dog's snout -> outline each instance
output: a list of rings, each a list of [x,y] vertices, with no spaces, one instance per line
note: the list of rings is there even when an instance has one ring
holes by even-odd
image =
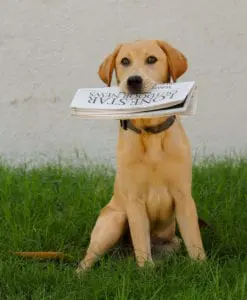
[[[136,92],[140,92],[142,90],[143,80],[141,76],[136,75],[134,76],[130,76],[127,81],[128,90],[133,93]]]

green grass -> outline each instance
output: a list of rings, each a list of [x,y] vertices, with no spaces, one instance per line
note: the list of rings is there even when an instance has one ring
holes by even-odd
[[[131,299],[135,300],[154,299],[237,299],[247,299],[247,158],[232,159],[228,158],[220,161],[208,161],[194,167],[193,172],[193,195],[196,200],[199,214],[213,226],[214,231],[202,230],[203,239],[209,258],[206,263],[198,264],[191,262],[184,249],[178,253],[158,263],[155,269],[147,269],[141,270],[136,267],[134,256],[126,257],[120,254],[108,254],[82,279],[77,278],[74,271],[88,244],[91,230],[101,207],[108,202],[112,192],[114,176],[113,171],[103,167],[77,167],[53,165],[28,170],[25,166],[13,168],[1,163],[0,168],[0,299],[40,299]],[[74,262],[41,262],[13,256],[9,251],[39,251],[63,251],[74,256]]]

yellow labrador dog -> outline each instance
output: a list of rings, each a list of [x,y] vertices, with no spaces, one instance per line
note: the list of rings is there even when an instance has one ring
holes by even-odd
[[[113,195],[109,203],[102,209],[91,235],[90,243],[85,256],[77,268],[78,273],[92,267],[95,262],[114,246],[128,228],[129,230],[138,266],[142,267],[147,263],[154,265],[151,252],[151,242],[157,240],[162,243],[166,248],[177,250],[180,245],[180,240],[175,235],[176,221],[190,258],[198,260],[205,260],[206,256],[202,242],[196,206],[191,194],[192,178],[192,162],[189,142],[178,116],[166,116],[157,118],[128,120],[120,122],[117,150],[117,170]],[[121,44],[104,60],[99,69],[99,76],[104,83],[110,86],[114,70],[115,71],[117,82],[123,92],[136,94],[149,91],[155,84],[176,81],[187,69],[187,59],[183,54],[165,41],[155,40],[145,40]]]

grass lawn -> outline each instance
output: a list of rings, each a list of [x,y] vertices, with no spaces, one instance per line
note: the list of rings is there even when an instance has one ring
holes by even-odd
[[[114,176],[113,171],[103,167],[83,167],[77,168],[69,166],[50,165],[29,170],[24,167],[9,167],[4,164],[0,165],[0,299],[28,299],[32,300],[41,299],[123,299],[135,300],[154,299],[218,299],[234,299],[239,300],[247,298],[247,158],[232,159],[228,158],[220,161],[208,161],[193,168],[193,195],[196,199],[199,215],[213,225],[214,231],[203,229],[202,236],[209,258],[207,262],[200,265],[190,261],[184,248],[176,254],[158,263],[153,270],[141,270],[136,267],[134,256],[126,257],[120,254],[108,254],[82,279],[77,278],[74,271],[88,244],[91,230],[101,207],[108,202],[112,192]],[[9,251],[40,251],[61,251],[71,254],[75,259],[71,262],[41,262],[13,256]]]

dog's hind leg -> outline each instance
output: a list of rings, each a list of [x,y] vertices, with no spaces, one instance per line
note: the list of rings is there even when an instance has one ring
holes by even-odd
[[[94,263],[112,247],[117,243],[123,233],[125,226],[127,223],[127,218],[125,213],[121,211],[111,207],[112,206],[108,205],[102,209],[91,235],[90,243],[88,249],[84,258],[80,263],[76,271],[78,273],[84,271],[93,266]]]

